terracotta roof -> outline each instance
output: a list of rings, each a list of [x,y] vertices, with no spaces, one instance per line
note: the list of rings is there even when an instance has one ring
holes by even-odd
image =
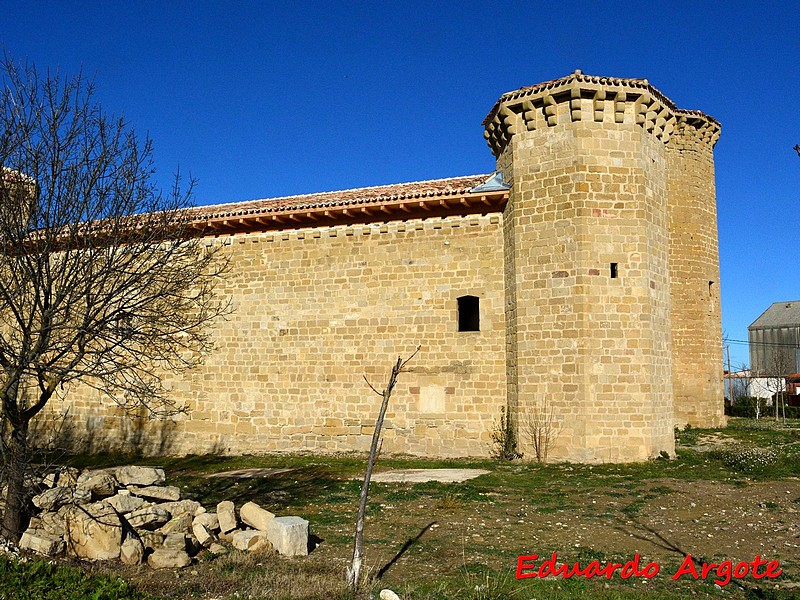
[[[406,218],[493,212],[501,210],[508,196],[508,190],[470,191],[491,178],[492,173],[443,179],[432,180],[248,201],[235,203],[196,207],[190,210],[190,218],[197,229],[203,229],[205,234],[233,233],[261,229],[281,229],[291,227],[378,221]]]
[[[472,188],[486,181],[492,174],[484,174],[443,179],[431,180],[308,194],[246,201],[242,202],[197,207],[192,211],[205,218],[213,218],[262,214],[269,213],[335,207],[369,205],[395,201],[405,199],[415,199],[465,194]]]

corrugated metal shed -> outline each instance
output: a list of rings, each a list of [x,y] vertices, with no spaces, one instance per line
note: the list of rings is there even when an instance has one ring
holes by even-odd
[[[800,326],[800,300],[795,301],[781,302],[774,303],[748,327],[749,330],[754,328],[775,327]]]
[[[748,327],[748,336],[750,353],[751,369],[756,376],[782,377],[788,374],[800,371],[800,300],[774,303]]]

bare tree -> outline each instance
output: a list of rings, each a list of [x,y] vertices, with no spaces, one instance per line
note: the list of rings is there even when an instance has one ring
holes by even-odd
[[[23,508],[24,478],[30,455],[29,425],[55,395],[67,392],[70,384],[79,383],[99,389],[128,411],[147,409],[152,414],[169,414],[181,410],[162,387],[162,374],[194,367],[210,347],[208,324],[227,310],[214,292],[227,264],[190,232],[191,213],[187,211],[192,185],[182,192],[178,175],[172,190],[163,194],[153,183],[152,147],[149,139],[140,140],[123,119],[107,116],[93,98],[93,85],[81,75],[72,78],[40,73],[31,65],[18,65],[7,57],[0,67],[3,87],[0,93],[0,375],[4,467],[7,489],[1,534],[17,539],[24,522]]]
[[[560,432],[560,426],[556,417],[556,412],[553,406],[546,398],[535,403],[527,409],[525,414],[521,419],[523,433],[534,450],[537,463],[546,463],[550,450],[555,443]]]
[[[362,570],[364,557],[363,546],[363,534],[366,509],[372,471],[380,449],[382,428],[389,401],[399,375],[419,351],[421,346],[418,346],[412,355],[404,360],[399,356],[392,369],[386,388],[382,391],[377,390],[365,377],[367,384],[377,395],[381,396],[382,400],[374,430],[364,479],[361,490],[359,508],[356,520],[353,557],[351,564],[347,569],[346,576],[348,584],[353,590],[357,591],[362,579]]]

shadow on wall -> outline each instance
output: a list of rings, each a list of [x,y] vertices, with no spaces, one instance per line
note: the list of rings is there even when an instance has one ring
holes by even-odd
[[[144,412],[132,415],[122,413],[112,416],[90,416],[83,419],[75,418],[66,411],[59,414],[47,414],[32,422],[29,437],[31,448],[48,454],[92,454],[117,452],[134,456],[161,456],[170,454],[174,448],[176,439],[175,432],[177,425],[174,420],[167,418],[151,418]]]

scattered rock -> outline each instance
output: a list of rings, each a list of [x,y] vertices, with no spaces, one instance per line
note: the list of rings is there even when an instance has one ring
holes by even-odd
[[[112,506],[105,502],[99,502],[82,506],[74,506],[66,514],[66,543],[68,551],[77,557],[92,560],[107,560],[119,558],[122,539],[122,521]]]
[[[117,489],[117,481],[112,473],[103,470],[90,472],[92,476],[86,477],[82,474],[77,484],[76,491],[84,490],[90,493],[93,499],[105,498],[114,495]]]
[[[28,529],[22,536],[19,542],[19,548],[26,549],[45,556],[55,556],[63,552],[65,546],[64,542],[60,537],[54,536],[40,530]]]
[[[120,551],[120,560],[123,564],[130,565],[139,565],[143,560],[145,549],[144,545],[139,538],[131,536],[126,539],[121,546]]]
[[[267,537],[279,554],[286,556],[299,556],[308,554],[308,521],[299,517],[293,516],[287,516],[283,517],[276,517],[269,521],[267,531]]]
[[[248,530],[246,531],[240,531],[233,535],[232,544],[236,549],[246,551],[257,544],[261,541],[268,541],[265,532],[253,530]]]
[[[155,486],[163,484],[166,481],[164,469],[160,468],[140,466],[124,466],[118,467],[115,471],[115,475],[120,484],[124,486],[130,485],[143,486]]]
[[[58,486],[47,490],[40,494],[33,497],[32,502],[38,508],[45,511],[51,511],[55,510],[61,506],[73,501],[73,492],[71,488]]]
[[[215,555],[221,555],[227,553],[228,549],[224,545],[217,543],[212,543],[208,548],[211,553]]]
[[[193,525],[202,525],[210,532],[218,531],[220,528],[219,520],[216,513],[204,513],[198,515],[194,517],[193,521]]]
[[[157,532],[147,531],[141,531],[137,533],[146,549],[157,549],[163,547],[164,535]]]
[[[157,549],[147,558],[147,564],[154,569],[171,568],[183,568],[191,564],[191,559],[185,551],[179,550]]]
[[[222,533],[227,533],[237,528],[237,521],[235,513],[235,507],[233,502],[229,501],[222,501],[217,506],[217,513],[220,529]]]
[[[204,513],[205,509],[201,506],[199,502],[192,500],[186,499],[177,501],[163,502],[159,504],[160,507],[168,511],[173,517],[185,513],[189,513],[193,516]]]
[[[155,505],[139,509],[127,515],[126,518],[129,524],[135,529],[155,530],[166,524],[169,520],[169,512]]]
[[[180,488],[173,486],[149,486],[145,487],[127,486],[127,489],[134,495],[146,498],[159,500],[172,501],[176,501],[180,499]]]
[[[127,493],[118,492],[117,494],[106,499],[107,502],[113,506],[118,513],[123,514],[130,513],[144,507],[147,503],[144,499],[130,494],[127,490],[123,491]]]
[[[41,524],[41,528],[48,534],[58,537],[63,537],[65,533],[65,511],[60,512],[44,512],[39,515],[39,519]]]
[[[382,589],[379,595],[380,600],[400,600],[399,596],[396,593],[389,589]]]
[[[216,537],[201,523],[194,523],[192,526],[192,531],[198,542],[202,547],[207,547],[216,541]]]
[[[246,502],[240,509],[239,514],[242,522],[260,531],[267,531],[269,523],[275,518],[274,514],[264,509],[254,502]]]
[[[187,540],[185,534],[181,533],[169,533],[164,536],[162,547],[165,549],[186,551],[187,547]]]
[[[185,513],[175,516],[171,519],[159,529],[160,532],[165,534],[176,533],[184,534],[189,532],[192,526],[193,518],[190,513]]]

